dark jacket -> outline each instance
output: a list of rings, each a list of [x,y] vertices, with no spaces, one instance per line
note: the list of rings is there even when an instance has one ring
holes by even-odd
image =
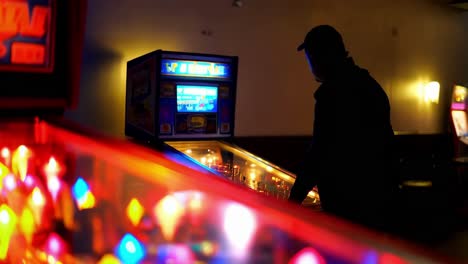
[[[390,119],[390,106],[388,98],[384,90],[370,75],[367,70],[359,68],[350,57],[333,80],[325,81],[315,93],[315,115],[313,135],[313,141],[301,168],[298,172],[296,181],[291,191],[290,200],[297,202],[302,202],[312,187],[317,185],[323,209],[328,212],[360,222],[376,221],[369,219],[381,212],[388,211],[392,204],[398,183],[393,172],[395,161],[393,157],[393,145],[394,135]]]

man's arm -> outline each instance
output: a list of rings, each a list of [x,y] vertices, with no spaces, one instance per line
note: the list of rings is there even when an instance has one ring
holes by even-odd
[[[312,141],[306,153],[304,158],[300,164],[297,171],[295,183],[294,183],[290,193],[289,200],[293,202],[301,204],[307,195],[318,182],[320,161],[319,159],[324,138],[327,135],[326,130],[327,124],[326,124],[329,114],[327,110],[323,108],[324,106],[320,100],[316,100],[315,106],[313,128],[313,136]]]
[[[308,194],[313,187],[317,184],[317,180],[315,175],[314,170],[316,170],[316,149],[314,142],[314,140],[306,153],[305,157],[300,164],[297,172],[296,179],[293,185],[289,196],[289,200],[295,203],[301,204]]]

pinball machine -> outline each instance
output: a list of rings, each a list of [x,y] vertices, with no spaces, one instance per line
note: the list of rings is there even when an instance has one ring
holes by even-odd
[[[468,88],[460,85],[455,85],[452,93],[451,112],[452,127],[454,132],[455,140],[454,144],[455,148],[455,154],[456,158],[461,160],[468,157]]]
[[[238,57],[209,54],[203,54],[156,50],[127,62],[127,84],[125,134],[132,138],[143,141],[160,141],[165,145],[157,147],[169,154],[174,154],[174,151],[187,156],[195,163],[227,179],[277,199],[287,199],[291,188],[295,180],[295,175],[245,150],[233,143],[234,135]],[[316,188],[309,193],[303,204],[320,210],[320,200]]]
[[[468,125],[468,88],[461,85],[454,85],[452,95],[450,110],[451,124],[453,139],[454,158],[456,171],[458,176],[457,183],[457,187],[462,195],[462,199],[468,202]]]

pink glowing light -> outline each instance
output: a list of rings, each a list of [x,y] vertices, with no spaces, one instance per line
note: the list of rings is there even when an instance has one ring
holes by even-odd
[[[47,185],[49,190],[52,195],[52,196],[55,201],[57,197],[60,190],[62,186],[61,182],[60,181],[57,177],[50,177],[47,182]]]
[[[57,234],[53,233],[49,236],[49,237],[46,243],[46,252],[50,255],[54,256],[55,257],[59,256],[65,252],[65,247],[66,247],[65,243]]]
[[[33,177],[34,176],[29,175],[28,174],[24,180],[25,185],[30,188],[34,187],[35,185],[35,181]]]
[[[232,203],[227,205],[224,211],[224,231],[226,235],[227,239],[230,243],[233,253],[238,255],[239,257],[243,257],[244,252],[245,253],[248,246],[256,229],[257,224],[255,216],[252,211],[248,208],[242,205],[236,203]]]
[[[16,180],[14,176],[10,174],[4,178],[4,186],[5,186],[7,190],[11,191],[17,188],[17,184]]]
[[[309,248],[305,248],[300,251],[293,257],[289,263],[290,264],[325,264],[326,262],[324,258],[322,257],[318,251],[312,248],[308,247]]]

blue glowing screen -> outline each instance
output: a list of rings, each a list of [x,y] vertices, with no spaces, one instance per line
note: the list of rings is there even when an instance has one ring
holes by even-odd
[[[230,78],[230,69],[229,64],[213,62],[197,61],[179,60],[163,59],[161,62],[161,75],[168,75],[186,77],[218,78],[226,79]]]
[[[218,87],[214,86],[183,85],[177,85],[177,111],[181,113],[216,113],[218,109]]]

